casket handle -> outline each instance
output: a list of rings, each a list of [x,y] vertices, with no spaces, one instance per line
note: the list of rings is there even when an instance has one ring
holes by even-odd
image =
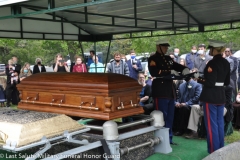
[[[28,104],[28,100],[32,97],[27,97],[26,101]]]
[[[91,109],[95,110],[99,110],[99,108],[97,107],[93,107],[94,103],[90,102],[92,103],[88,102],[81,102],[80,106],[78,107],[81,109],[86,109],[93,110]],[[84,104],[88,104],[86,103],[90,103],[90,104],[89,108],[88,106],[81,106]]]
[[[133,107],[137,107],[139,105],[137,104],[133,104],[132,100],[130,100],[131,106]]]
[[[89,110],[93,109],[92,108],[93,103],[90,103]]]
[[[124,102],[120,102],[120,106],[116,108],[118,109],[118,110],[126,108],[124,106]],[[130,105],[133,107],[137,107],[138,105],[137,104],[133,104],[133,102],[134,101],[130,100]]]
[[[59,107],[61,107],[62,102],[63,104],[63,99],[61,99],[59,105],[58,103]]]
[[[50,104],[52,107],[52,105],[55,100],[53,98],[52,101]]]
[[[28,102],[28,100],[32,99],[33,98],[32,104],[33,103],[37,100],[37,97],[32,98],[34,97],[27,97],[26,102],[27,104]],[[31,102],[31,101],[30,100],[30,102]]]
[[[118,108],[119,110],[122,109],[124,109],[124,103],[122,102],[120,102],[121,107],[120,105]]]
[[[82,106],[81,105],[85,103],[83,102],[82,101],[79,107],[81,110]]]
[[[130,100],[130,103],[132,107],[134,106],[132,100]]]
[[[122,110],[124,107],[124,103],[122,101],[121,104]]]

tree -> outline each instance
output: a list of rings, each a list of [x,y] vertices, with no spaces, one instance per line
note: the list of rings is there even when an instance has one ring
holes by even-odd
[[[10,55],[12,49],[16,47],[15,44],[16,44],[16,40],[12,39],[0,39],[0,55],[1,55],[0,59],[1,63],[7,63],[8,59],[9,59],[9,55]]]

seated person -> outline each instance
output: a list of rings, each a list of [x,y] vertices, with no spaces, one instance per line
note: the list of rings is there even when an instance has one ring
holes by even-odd
[[[176,99],[179,99],[178,93],[179,91],[179,86],[185,81],[181,80],[173,80],[173,84],[175,88],[176,92]]]
[[[189,139],[202,138],[206,136],[206,132],[205,127],[198,128],[200,120],[200,119],[204,114],[203,115],[203,110],[202,105],[201,105],[195,104],[197,105],[193,105],[191,111],[189,119],[188,126],[187,128],[191,130],[191,133],[185,137]],[[232,88],[230,85],[226,87],[225,88],[226,101],[225,105],[224,110],[225,122],[225,134],[229,134],[229,128],[231,127],[228,127],[231,120],[232,120],[232,116],[231,112],[232,108],[231,102],[232,92]],[[200,137],[198,137],[198,134],[200,134]],[[197,132],[201,132],[202,133],[197,133]],[[201,124],[205,125],[204,123]],[[227,113],[229,114],[226,114]],[[205,131],[202,131],[203,130]]]
[[[151,86],[152,86],[153,77],[151,76],[149,71],[148,68],[148,64],[146,64],[145,67],[145,73],[144,74],[146,78],[147,78],[146,83],[147,84]]]
[[[234,111],[233,112],[233,118],[234,116],[232,123],[233,121],[233,124],[236,129],[240,129],[240,91],[238,91],[238,93],[236,97],[236,100],[233,104]]]
[[[187,81],[183,83],[179,86],[179,90],[178,94],[179,98],[175,103],[175,110],[173,128],[176,131],[175,136],[180,136],[184,134],[187,130],[187,127],[191,109],[192,106],[199,103],[199,97],[201,93],[202,89],[202,88],[201,84],[198,83],[190,78],[186,78],[185,81]]]
[[[146,85],[145,78],[145,77],[143,73],[139,73],[138,76],[138,81],[141,86],[142,84],[142,88],[143,87],[141,92],[140,93],[140,106],[142,106],[145,112],[145,114],[150,114],[151,112],[151,111],[155,110],[153,109],[153,105],[154,104],[150,103],[151,99],[151,85],[150,87],[147,83]]]

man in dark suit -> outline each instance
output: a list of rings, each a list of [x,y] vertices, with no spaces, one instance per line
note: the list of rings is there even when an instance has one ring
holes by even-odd
[[[177,144],[172,141],[172,126],[173,122],[175,105],[176,93],[172,79],[164,79],[163,77],[171,75],[171,71],[174,70],[178,72],[182,72],[183,76],[189,73],[189,69],[186,67],[175,62],[174,61],[170,56],[166,56],[167,51],[169,46],[170,46],[167,40],[161,40],[156,43],[156,46],[157,50],[155,54],[149,57],[148,61],[148,65],[149,71],[152,77],[155,77],[152,83],[152,96],[154,99],[154,105],[156,109],[156,110],[160,110],[163,114],[164,119],[165,123],[165,127],[169,128],[169,133],[170,143],[173,144]]]
[[[139,71],[142,71],[142,67],[141,62],[137,59],[136,58],[136,54],[134,50],[131,50],[130,54],[131,58],[131,60],[130,58],[127,62],[129,69],[129,73],[130,73],[129,75],[130,77],[135,79],[138,80],[138,75]]]
[[[181,136],[182,135],[186,132],[188,124],[190,113],[192,105],[200,104],[199,103],[199,98],[202,90],[202,86],[201,85],[190,78],[186,78],[185,80],[186,82],[181,84],[179,87],[179,91],[178,94],[179,98],[176,102],[175,105],[174,124],[174,128],[176,131],[175,135],[177,136]]]
[[[224,120],[223,116],[224,112],[224,106],[226,101],[225,88],[224,86],[228,86],[230,83],[230,65],[228,61],[224,58],[223,58],[221,54],[225,50],[224,43],[217,41],[209,41],[209,48],[210,50],[209,55],[215,56],[209,61],[204,71],[204,78],[198,78],[198,83],[203,84],[202,92],[199,99],[203,104],[204,118],[207,134],[208,152],[211,153],[223,147],[224,145]]]
[[[7,103],[7,107],[10,107],[10,103],[12,100],[12,104],[17,105],[19,100],[19,95],[18,91],[16,87],[16,85],[12,84],[11,83],[11,79],[12,73],[9,71],[11,70],[18,73],[18,75],[20,74],[21,66],[20,64],[17,64],[18,60],[19,59],[15,56],[12,57],[13,64],[11,65],[7,65],[6,68],[7,81],[6,92]]]
[[[232,56],[232,50],[230,48],[226,48],[225,52],[226,56],[226,59],[230,58],[231,59],[232,59],[234,63],[233,70],[232,70],[230,78],[233,80],[234,84],[235,85],[231,87],[233,87],[233,95],[234,93],[233,97],[236,97],[237,93],[237,76],[238,62],[237,58]]]

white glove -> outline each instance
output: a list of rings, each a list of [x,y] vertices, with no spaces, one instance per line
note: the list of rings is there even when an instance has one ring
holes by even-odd
[[[195,77],[193,78],[198,78],[199,76],[199,72],[195,72],[193,76]]]
[[[190,73],[190,70],[187,68],[186,68],[182,71],[182,75],[186,75]]]
[[[177,76],[179,76],[179,73],[177,71],[173,70],[171,70],[171,74],[173,74]]]

